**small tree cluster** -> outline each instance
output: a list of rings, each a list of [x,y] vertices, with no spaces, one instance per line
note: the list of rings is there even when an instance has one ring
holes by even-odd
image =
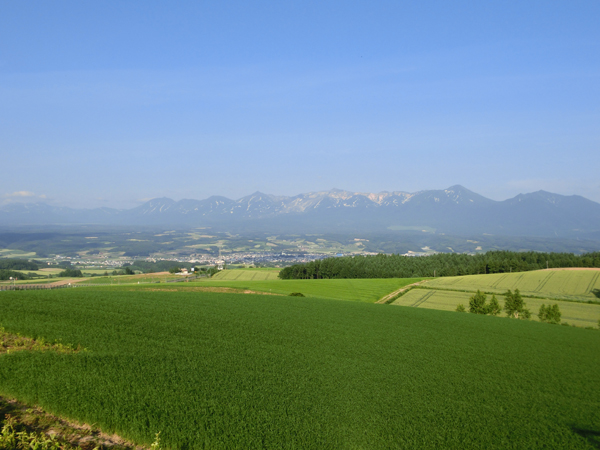
[[[538,315],[540,321],[555,324],[560,324],[561,320],[561,313],[558,304],[550,305],[546,306],[544,303],[540,307]]]
[[[523,300],[518,289],[515,289],[514,293],[509,290],[505,293],[505,304],[504,309],[509,317],[515,318],[528,319],[531,317],[530,311],[526,307],[526,305]]]
[[[487,296],[478,289],[475,295],[471,296],[469,303],[469,312],[477,314],[494,315],[500,314],[501,308],[495,295],[493,294],[489,304],[486,304]]]
[[[63,271],[59,273],[59,277],[83,277],[81,270],[77,269],[68,268]]]

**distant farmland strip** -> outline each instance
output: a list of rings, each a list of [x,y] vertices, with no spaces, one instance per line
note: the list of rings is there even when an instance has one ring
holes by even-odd
[[[470,298],[477,289],[491,297],[490,291],[495,293],[502,306],[504,302],[503,290],[499,289],[498,285],[509,286],[511,290],[526,288],[521,291],[534,320],[538,320],[537,313],[542,304],[558,304],[562,314],[562,321],[584,327],[597,327],[600,319],[600,305],[591,290],[599,278],[600,272],[591,270],[555,270],[548,273],[546,270],[519,274],[500,274],[457,277],[453,279],[436,279],[425,282],[423,285],[411,290],[391,304],[395,305],[447,310],[455,310],[459,303],[468,308]]]
[[[592,292],[598,281],[599,271],[594,269],[570,270],[555,269],[550,271],[546,270],[507,274],[469,275],[471,276],[438,278],[429,281],[424,285],[429,288],[436,288],[458,290],[468,290],[473,292],[478,289],[489,292],[502,293],[509,289],[513,290],[519,289],[522,294],[560,300],[560,299],[582,301],[597,301],[598,299]]]

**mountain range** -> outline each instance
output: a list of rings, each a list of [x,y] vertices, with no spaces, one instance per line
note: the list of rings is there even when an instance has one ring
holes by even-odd
[[[458,185],[442,190],[428,190],[412,193],[402,192],[360,193],[336,189],[293,196],[274,196],[258,192],[236,200],[216,195],[203,200],[156,198],[132,209],[122,210],[109,208],[81,209],[54,206],[44,203],[13,203],[0,207],[0,226],[83,224],[141,226],[201,227],[217,227],[224,231],[266,231],[294,233],[368,231],[399,231],[430,232],[463,235],[489,234],[494,235],[583,238],[600,239],[600,204],[579,196],[565,196],[542,191],[524,194],[502,201],[491,200]]]

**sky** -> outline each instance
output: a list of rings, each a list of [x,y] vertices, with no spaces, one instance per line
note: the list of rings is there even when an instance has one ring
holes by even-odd
[[[148,1],[93,2],[67,1],[0,1],[0,203],[41,201],[63,206],[131,208],[153,197],[202,199],[217,194],[234,199],[259,191],[280,196],[337,188],[360,192],[439,190],[458,184],[497,201],[540,189],[565,195],[580,195],[600,203],[600,3],[596,1],[348,1]]]

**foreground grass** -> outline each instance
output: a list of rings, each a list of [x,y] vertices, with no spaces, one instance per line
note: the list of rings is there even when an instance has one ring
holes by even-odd
[[[113,288],[3,292],[0,296],[0,320],[10,332],[80,344],[91,351],[72,354],[49,352],[16,352],[0,356],[0,393],[43,408],[49,412],[96,425],[141,444],[150,445],[158,431],[165,448],[573,448],[593,448],[600,429],[600,392],[597,388],[597,376],[600,371],[600,333],[589,330],[465,314],[322,299],[187,292],[151,292]]]

